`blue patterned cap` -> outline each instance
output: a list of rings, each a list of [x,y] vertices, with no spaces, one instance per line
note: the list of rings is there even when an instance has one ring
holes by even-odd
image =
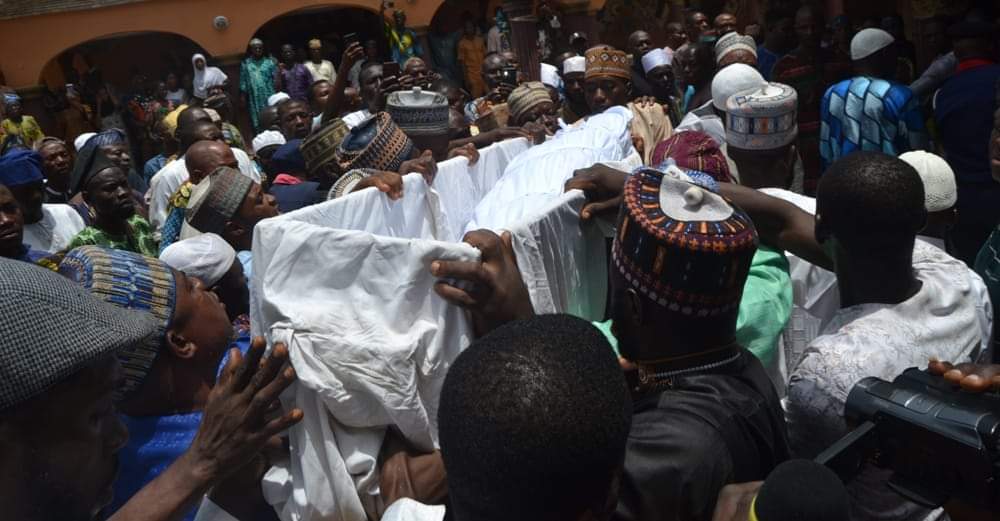
[[[0,156],[0,183],[8,187],[15,187],[38,182],[43,180],[42,163],[40,155],[36,152],[28,150],[16,149]]]
[[[157,325],[156,334],[130,346],[119,352],[119,358],[123,368],[125,383],[119,391],[118,399],[128,398],[141,388],[164,344],[166,332],[172,321],[176,303],[176,288],[174,274],[169,266],[157,259],[126,251],[93,246],[83,246],[70,251],[59,265],[59,273],[81,285],[97,298],[123,308],[145,312],[154,318]]]
[[[790,86],[778,83],[767,83],[762,87],[740,92],[729,97],[725,107],[727,120],[726,139],[729,147],[745,150],[775,150],[791,144],[798,136],[797,116],[798,98],[796,90]]]

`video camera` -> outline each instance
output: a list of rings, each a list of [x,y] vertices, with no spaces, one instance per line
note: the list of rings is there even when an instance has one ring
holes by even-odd
[[[816,461],[835,471],[845,483],[854,478],[866,462],[892,470],[889,487],[909,500],[929,508],[937,508],[953,497],[983,508],[1000,508],[1000,393],[971,394],[944,380],[916,368],[909,368],[891,382],[873,377],[866,378],[854,386],[847,399],[844,413],[849,425],[858,425],[855,429],[818,456]]]

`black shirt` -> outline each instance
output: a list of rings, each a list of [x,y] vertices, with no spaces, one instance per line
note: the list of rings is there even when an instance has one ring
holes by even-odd
[[[634,415],[627,445],[624,473],[617,509],[613,519],[621,521],[707,521],[711,519],[719,491],[727,484],[763,480],[774,467],[790,457],[782,408],[772,384],[759,361],[744,349],[739,359],[709,373],[675,377],[671,388],[634,397]]]

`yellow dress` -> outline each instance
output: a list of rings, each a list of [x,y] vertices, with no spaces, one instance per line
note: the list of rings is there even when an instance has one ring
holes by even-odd
[[[19,135],[26,146],[31,147],[45,136],[35,119],[31,116],[23,115],[20,123],[16,123],[8,118],[3,120],[0,125],[6,135]]]

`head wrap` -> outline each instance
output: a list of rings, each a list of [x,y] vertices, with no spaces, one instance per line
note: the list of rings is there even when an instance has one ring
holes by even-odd
[[[542,63],[540,66],[540,80],[542,84],[557,89],[561,88],[562,82],[558,72],[558,68],[550,64]]]
[[[127,136],[124,131],[116,128],[111,128],[96,134],[87,142],[88,145],[99,146],[97,147],[103,146],[123,144],[127,144]]]
[[[306,173],[306,164],[300,151],[301,139],[294,139],[288,141],[279,147],[272,156],[272,165],[281,173]]]
[[[175,136],[178,124],[178,116],[190,106],[183,104],[167,114],[163,119],[163,121],[169,133]]]
[[[4,317],[4,334],[0,336],[0,411],[5,411],[41,394],[96,361],[145,342],[156,334],[156,323],[148,314],[125,310],[97,299],[77,284],[47,269],[25,262],[0,258],[0,316]]]
[[[852,38],[850,46],[851,58],[853,61],[861,60],[889,46],[894,42],[894,38],[887,32],[881,29],[873,28],[868,28],[860,31]]]
[[[910,151],[898,157],[913,167],[920,176],[924,186],[925,196],[925,207],[928,212],[939,212],[953,208],[957,201],[957,189],[954,171],[944,159],[934,154],[923,151]]]
[[[311,49],[321,49],[322,47],[322,42],[318,39],[311,39],[308,43],[308,48]]]
[[[757,69],[745,64],[738,63],[726,67],[718,72],[713,79],[711,86],[713,106],[720,110],[725,110],[728,99],[735,93],[763,87],[767,82]]]
[[[104,301],[123,308],[146,312],[156,320],[155,334],[149,336],[143,341],[125,347],[118,355],[123,368],[125,382],[120,392],[120,398],[126,398],[140,389],[162,348],[175,311],[176,297],[175,279],[170,267],[157,259],[143,256],[137,253],[94,246],[84,246],[70,251],[59,265],[59,273],[89,290],[92,295]]]
[[[718,65],[728,53],[739,50],[743,50],[749,52],[757,57],[756,43],[752,36],[742,35],[736,32],[730,32],[720,38],[715,45],[715,60]]]
[[[253,138],[252,147],[255,154],[261,152],[259,151],[269,146],[282,145],[286,143],[286,139],[282,133],[274,130],[268,130],[263,132],[262,132]]]
[[[0,183],[8,187],[15,187],[44,181],[41,156],[35,151],[17,149],[10,152],[0,157]]]
[[[637,292],[659,309],[657,316],[668,320],[673,319],[684,329],[697,330],[707,340],[706,345],[732,342],[741,296],[752,258],[756,250],[757,236],[753,223],[743,211],[731,205],[715,191],[716,185],[704,175],[684,173],[671,165],[663,171],[647,168],[636,171],[626,180],[622,208],[612,249],[612,268]]]
[[[666,65],[670,66],[672,63],[673,55],[664,49],[660,48],[654,48],[645,54],[641,60],[644,72],[648,73],[653,69],[660,66]]]
[[[193,187],[185,215],[187,227],[182,231],[182,240],[201,233],[213,233],[222,235],[227,222],[233,219],[254,183],[251,179],[241,174],[238,170],[228,167],[221,167]]]
[[[207,98],[207,89],[224,84],[228,78],[226,74],[216,67],[211,67],[208,65],[204,55],[195,53],[192,57],[193,77],[192,86],[193,84],[193,93],[195,97],[203,99]],[[202,70],[198,70],[194,65],[199,58],[205,61],[205,66]]]
[[[94,132],[87,132],[77,136],[73,142],[75,151],[81,151],[86,144],[88,140],[97,134]],[[176,117],[175,120],[176,123]]]
[[[668,160],[673,160],[677,167],[685,171],[693,171],[705,174],[718,182],[731,182],[731,176],[726,156],[721,150],[719,144],[706,133],[695,131],[684,131],[675,133],[655,147],[650,163],[658,168]]]
[[[70,189],[73,194],[81,192],[92,177],[104,169],[117,166],[100,148],[104,144],[115,144],[116,134],[108,133],[100,141],[96,135],[89,140],[82,150],[78,152],[70,177]]]
[[[613,48],[609,46],[601,46],[589,49],[586,53],[586,67],[585,78],[588,80],[599,77],[611,77],[621,79],[627,81],[631,81],[631,63],[627,54],[622,51]]]
[[[448,130],[449,107],[447,99],[444,95],[435,92],[423,91],[418,86],[409,91],[394,92],[388,95],[386,103],[386,109],[392,120],[402,131],[411,136],[434,135],[447,134]]]
[[[164,249],[160,254],[160,260],[175,269],[190,277],[200,279],[206,288],[214,287],[231,268],[236,258],[236,252],[228,243],[219,236],[213,233],[207,233],[173,243]]]
[[[302,142],[300,149],[305,163],[307,172],[314,175],[318,174],[321,167],[335,161],[338,148],[350,131],[346,124],[339,118],[335,118],[316,130]]]
[[[339,146],[337,152],[337,160],[342,171],[364,168],[373,168],[379,170],[397,172],[404,162],[412,157],[414,145],[404,132],[394,123],[387,112],[379,112],[354,127]]]
[[[776,83],[770,83],[761,88],[749,90],[731,96],[726,105],[727,121],[727,146],[745,150],[772,150],[781,148],[793,142],[798,135],[797,118],[798,97],[795,89],[787,85]]]
[[[564,75],[572,73],[586,73],[586,58],[581,56],[574,56],[566,59],[563,63],[563,73]]]
[[[539,82],[527,82],[522,84],[513,90],[508,98],[507,102],[510,113],[510,121],[516,124],[519,118],[542,103],[547,102],[551,102],[551,97],[545,86]]]
[[[290,99],[290,97],[287,93],[283,92],[278,92],[273,94],[268,98],[267,102],[268,106],[275,106],[288,99]]]
[[[7,105],[14,103],[21,103],[21,98],[17,94],[9,93],[4,93],[4,104]]]

